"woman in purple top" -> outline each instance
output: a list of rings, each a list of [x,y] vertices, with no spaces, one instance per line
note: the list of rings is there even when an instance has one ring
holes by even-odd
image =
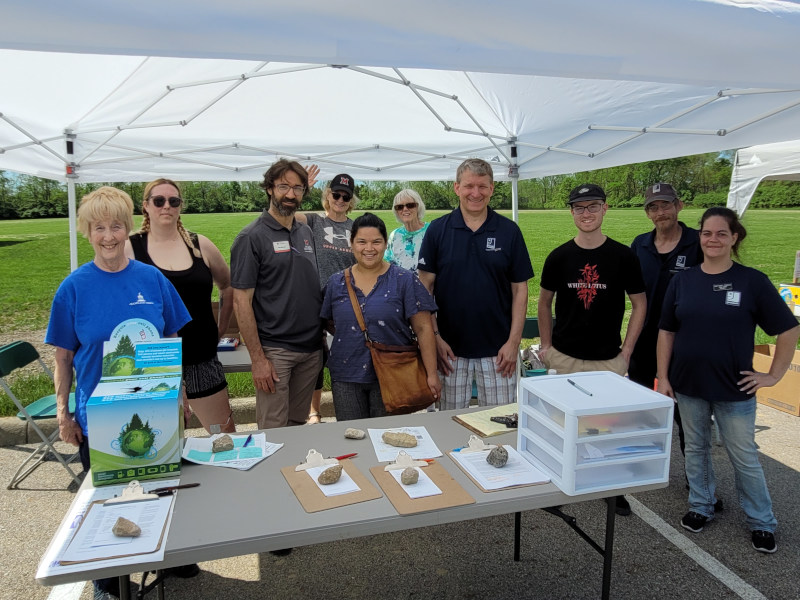
[[[387,231],[384,222],[372,213],[366,213],[354,221],[351,232],[351,246],[356,263],[351,270],[351,280],[370,336],[374,341],[390,345],[410,345],[415,336],[418,341],[429,387],[435,399],[440,397],[441,385],[436,368],[436,344],[429,313],[437,309],[433,299],[414,273],[387,262],[383,259],[387,244]],[[347,289],[343,273],[337,273],[328,280],[320,316],[328,321],[334,337],[328,364],[331,374],[334,407],[337,421],[386,415],[379,385],[372,363],[370,353],[364,342]]]

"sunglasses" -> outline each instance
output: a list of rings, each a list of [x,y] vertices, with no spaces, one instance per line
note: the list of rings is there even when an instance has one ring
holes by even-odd
[[[400,212],[405,209],[409,209],[409,210],[413,209],[417,207],[417,203],[415,202],[409,202],[411,203],[401,204],[397,204],[394,206],[394,210],[398,212]]]
[[[167,198],[163,196],[151,196],[149,199],[155,207],[160,208],[164,206],[168,200],[170,207],[175,208],[179,207],[182,203],[182,199],[180,197],[174,196]]]
[[[346,202],[350,201],[352,197],[350,195],[344,194],[337,192],[331,192],[331,194],[334,200],[338,200],[342,199]]]

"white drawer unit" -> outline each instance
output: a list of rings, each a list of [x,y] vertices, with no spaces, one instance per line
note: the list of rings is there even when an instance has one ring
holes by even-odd
[[[524,378],[520,380],[518,397],[519,419],[517,450],[527,459],[550,474],[552,480],[565,494],[574,495],[668,481],[673,411],[673,400],[610,372],[604,371]]]

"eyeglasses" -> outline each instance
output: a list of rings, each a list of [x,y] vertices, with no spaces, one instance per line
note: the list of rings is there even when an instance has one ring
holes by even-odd
[[[155,207],[160,208],[164,206],[166,202],[169,202],[170,207],[175,208],[179,207],[182,203],[182,199],[180,197],[174,196],[167,198],[164,196],[150,196],[149,199]]]
[[[303,186],[291,186],[287,184],[278,184],[274,186],[282,195],[288,193],[290,189],[294,192],[295,196],[302,196],[304,193],[306,188]]]
[[[338,200],[342,199],[343,201],[348,202],[350,201],[352,197],[350,195],[337,192],[331,192],[331,195],[334,200]]]
[[[405,209],[407,209],[411,210],[417,207],[418,206],[416,202],[408,202],[410,203],[402,204],[397,204],[394,206],[394,210],[398,212],[400,212]]]
[[[656,201],[649,204],[645,207],[646,212],[651,213],[656,213],[661,210],[668,210],[674,206],[674,202],[670,201]]]
[[[572,208],[573,214],[580,215],[587,211],[590,213],[595,213],[599,212],[602,208],[603,204],[601,203],[597,203],[586,206],[573,206]]]

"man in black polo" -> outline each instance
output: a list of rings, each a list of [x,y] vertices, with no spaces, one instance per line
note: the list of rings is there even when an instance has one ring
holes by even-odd
[[[322,302],[312,233],[309,227],[296,221],[294,215],[308,188],[308,177],[304,168],[297,162],[280,159],[265,173],[262,185],[269,199],[269,206],[258,218],[243,229],[235,240],[231,249],[231,267],[235,309],[238,323],[252,362],[252,376],[256,391],[256,415],[259,428],[269,428],[304,424],[307,420],[314,385],[322,363],[322,328],[319,316]]]
[[[646,287],[647,311],[644,326],[631,356],[628,372],[629,379],[653,390],[656,373],[656,349],[659,323],[664,296],[670,280],[676,273],[701,263],[703,257],[699,242],[698,231],[685,225],[678,217],[683,205],[673,187],[667,183],[656,183],[646,189],[644,208],[647,216],[653,223],[654,229],[635,238],[631,247],[639,259]],[[684,452],[684,436],[677,405],[674,414],[678,429],[681,452]]]
[[[507,404],[516,400],[519,346],[527,310],[527,280],[533,277],[533,269],[523,237],[517,224],[488,207],[494,188],[492,167],[482,159],[468,159],[458,167],[454,189],[460,204],[454,211],[431,222],[421,245],[418,267],[419,278],[435,298],[439,310],[433,327],[437,338],[438,366],[443,376],[443,391],[440,405],[444,410],[467,407],[471,398],[473,377],[477,383],[479,404],[484,405]]]

